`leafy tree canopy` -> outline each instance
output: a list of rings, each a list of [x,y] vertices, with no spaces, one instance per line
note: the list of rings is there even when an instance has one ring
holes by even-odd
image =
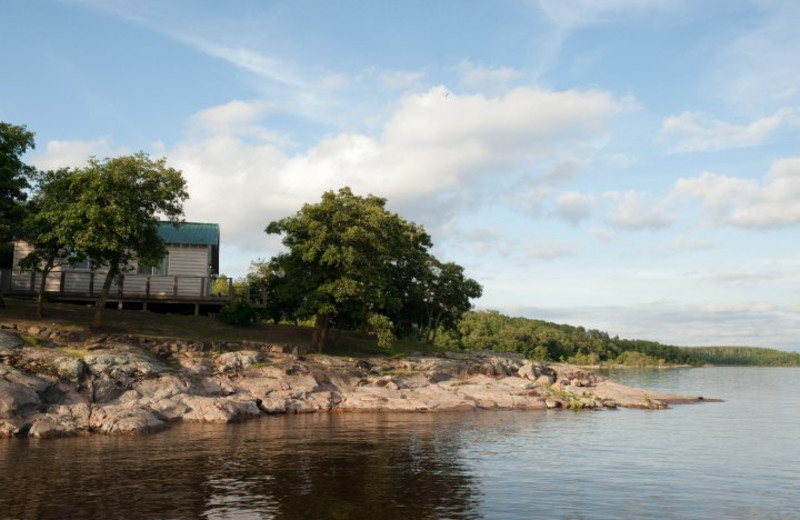
[[[13,125],[5,122],[0,122],[0,242],[5,246],[12,238],[11,234],[20,224],[23,214],[23,208],[22,204],[26,199],[26,191],[29,187],[29,181],[35,172],[35,168],[22,162],[22,157],[26,151],[35,147],[34,134],[24,126]]]
[[[265,284],[264,290],[279,306],[267,310],[275,318],[315,319],[314,347],[321,349],[326,344],[329,327],[370,330],[378,334],[379,344],[388,344],[399,329],[398,322],[405,320],[408,327],[424,327],[426,295],[430,295],[429,286],[436,277],[432,271],[432,265],[440,265],[427,251],[432,245],[431,238],[422,227],[388,211],[385,199],[373,196],[360,197],[346,187],[337,192],[327,191],[319,203],[304,205],[295,215],[270,223],[265,230],[270,234],[281,234],[288,251],[258,265]],[[450,301],[446,305],[455,315],[456,309]]]
[[[166,219],[177,223],[183,214],[182,203],[188,196],[181,172],[166,166],[166,159],[152,159],[142,152],[132,155],[103,160],[91,159],[86,167],[72,170],[65,169],[43,173],[34,198],[35,216],[28,220],[29,241],[36,247],[42,247],[47,256],[35,258],[31,262],[38,265],[66,252],[72,260],[88,260],[93,269],[106,268],[107,273],[96,307],[94,325],[100,326],[102,313],[113,281],[129,269],[134,259],[151,264],[158,263],[165,253],[165,247],[158,234],[158,219]]]

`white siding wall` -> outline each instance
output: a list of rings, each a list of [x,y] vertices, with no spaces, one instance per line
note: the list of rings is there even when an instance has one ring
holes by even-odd
[[[180,276],[195,276],[204,277],[208,276],[209,262],[209,247],[192,247],[168,246],[169,260],[168,274]]]
[[[32,247],[27,243],[23,241],[16,241],[14,244],[14,251],[13,270],[11,284],[12,290],[18,290],[23,291],[30,290],[30,282],[31,280],[30,273],[25,273],[25,275],[19,275],[19,262],[24,258],[32,251]]]

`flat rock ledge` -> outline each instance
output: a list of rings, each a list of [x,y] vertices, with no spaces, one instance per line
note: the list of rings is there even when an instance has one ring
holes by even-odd
[[[226,345],[231,350],[166,348],[161,345],[142,345],[140,341],[113,337],[81,339],[80,343],[50,340],[33,346],[19,339],[17,331],[0,330],[0,437],[30,437],[42,439],[97,433],[116,435],[152,433],[168,428],[174,421],[233,422],[270,414],[336,412],[433,412],[478,410],[613,409],[619,407],[662,409],[670,404],[710,401],[701,397],[662,394],[624,386],[597,374],[565,364],[545,364],[527,361],[518,356],[484,352],[438,355],[416,355],[403,358],[348,359],[321,355],[302,355],[296,347],[258,344]]]

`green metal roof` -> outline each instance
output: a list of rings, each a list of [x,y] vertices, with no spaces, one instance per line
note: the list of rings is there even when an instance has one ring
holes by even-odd
[[[166,244],[177,244],[200,245],[218,246],[220,233],[218,224],[208,223],[185,222],[175,225],[169,222],[159,222],[158,234]]]

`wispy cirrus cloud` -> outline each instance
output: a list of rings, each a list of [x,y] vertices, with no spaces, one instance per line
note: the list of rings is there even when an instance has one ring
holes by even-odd
[[[458,73],[460,77],[460,85],[468,87],[490,86],[497,85],[504,86],[517,79],[522,77],[522,72],[509,67],[491,67],[474,63],[470,60],[465,60],[460,61],[454,68]]]
[[[533,0],[534,5],[557,25],[565,29],[572,29],[611,21],[639,16],[656,11],[662,12],[676,9],[682,5],[682,1],[668,0],[606,0],[599,2],[592,0]]]
[[[661,137],[671,144],[672,148],[677,152],[711,151],[760,145],[789,117],[793,114],[793,110],[785,106],[769,116],[761,118],[744,125],[739,125],[712,118],[700,112],[687,111],[667,118],[661,124]]]

